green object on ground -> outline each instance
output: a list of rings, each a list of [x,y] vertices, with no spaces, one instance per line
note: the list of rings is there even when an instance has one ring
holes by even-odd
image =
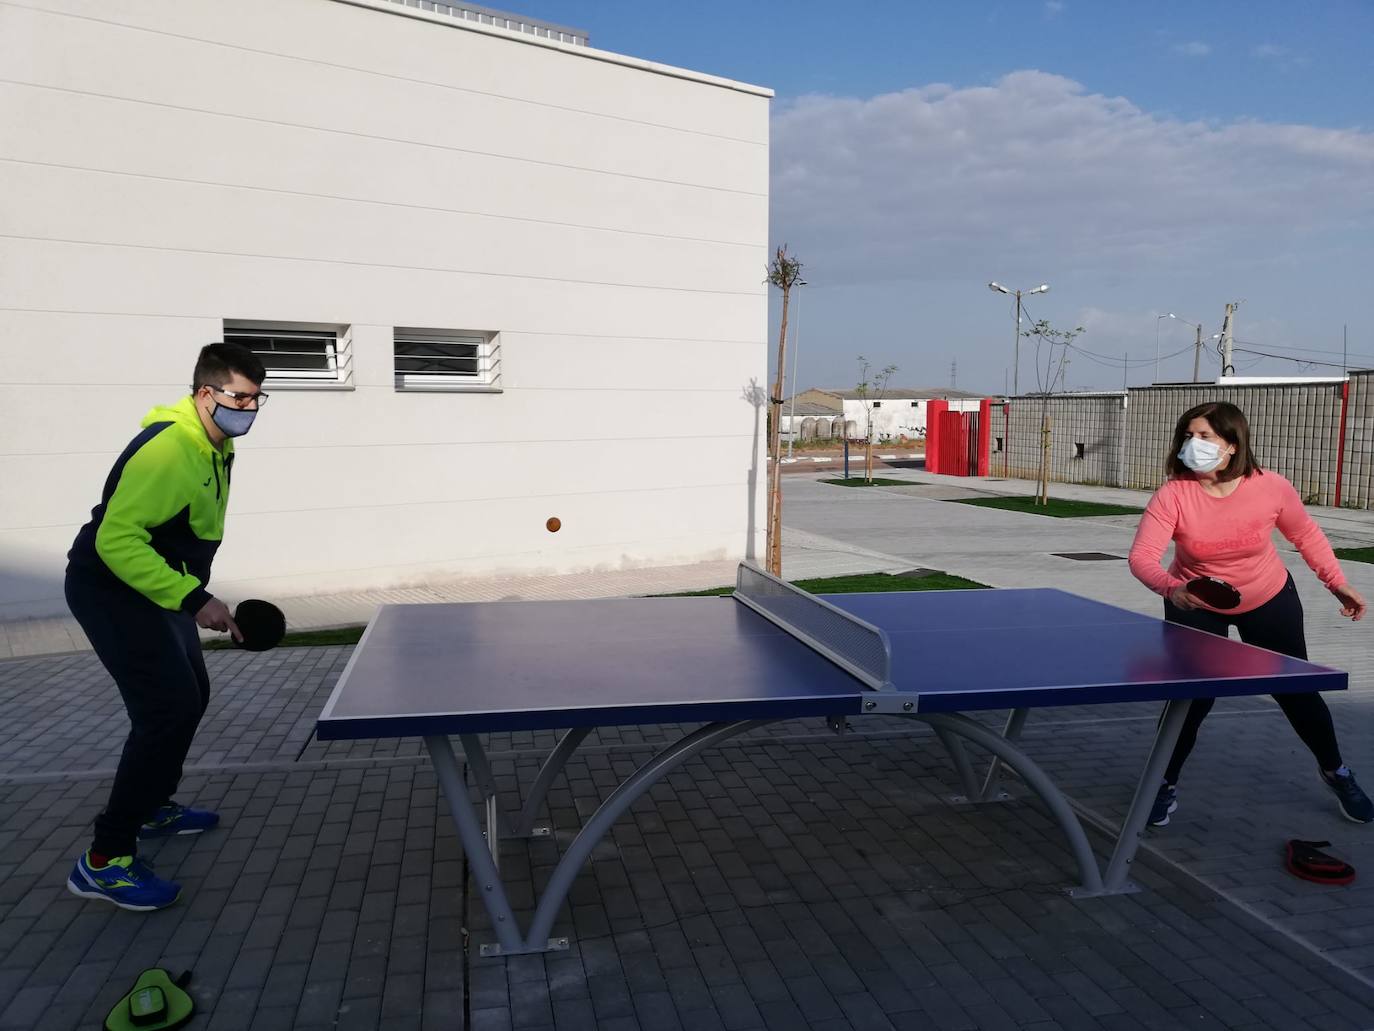
[[[825,479],[818,482],[829,484],[850,487],[885,486],[913,486],[920,485],[912,481],[887,478],[874,478],[871,482],[861,477],[852,477],[847,479],[842,478],[836,479]]]
[[[1144,510],[1138,507],[1094,502],[1051,498],[1047,505],[1040,505],[1034,497],[988,497],[969,499],[953,499],[953,503],[1060,518],[1067,518],[1135,514],[1141,514]]]
[[[1359,562],[1374,563],[1374,547],[1345,547],[1333,549],[1339,559]]]
[[[189,970],[174,980],[167,971],[161,968],[150,968],[140,975],[131,991],[117,1002],[104,1021],[105,1031],[153,1031],[178,1027],[190,1020],[195,1008],[194,1001],[184,988],[191,978]]]
[[[866,593],[976,589],[989,589],[987,585],[938,571],[929,571],[918,576],[882,573],[875,573],[797,580],[794,585],[811,594]],[[685,597],[726,596],[733,593],[734,588],[730,586],[666,595],[658,595],[654,597]]]

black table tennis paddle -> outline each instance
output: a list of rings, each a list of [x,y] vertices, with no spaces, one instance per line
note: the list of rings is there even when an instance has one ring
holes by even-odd
[[[234,614],[234,619],[243,637],[243,642],[236,642],[237,647],[251,651],[265,651],[275,647],[283,640],[286,627],[284,614],[278,607],[264,600],[249,599],[240,602]]]
[[[1235,609],[1241,602],[1241,594],[1235,587],[1223,580],[1204,576],[1189,581],[1186,586],[1189,593],[1210,607],[1221,610]]]

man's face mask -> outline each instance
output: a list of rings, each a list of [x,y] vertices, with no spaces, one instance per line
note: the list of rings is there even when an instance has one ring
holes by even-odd
[[[259,408],[246,409],[225,405],[218,401],[212,387],[210,396],[215,406],[211,414],[211,420],[226,437],[240,437],[251,429]]]

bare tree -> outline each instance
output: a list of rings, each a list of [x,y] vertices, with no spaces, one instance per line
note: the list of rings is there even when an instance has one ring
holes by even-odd
[[[1040,505],[1048,505],[1048,487],[1051,422],[1048,410],[1049,400],[1056,389],[1062,383],[1069,363],[1069,350],[1073,340],[1084,332],[1082,325],[1071,330],[1057,330],[1046,320],[1038,320],[1030,330],[1023,331],[1023,335],[1036,340],[1036,361],[1037,383],[1041,387],[1042,405],[1041,434],[1041,451],[1036,503]],[[1040,361],[1042,345],[1047,350],[1043,375]],[[1055,358],[1055,347],[1061,348],[1057,364]]]
[[[780,484],[780,419],[785,379],[786,347],[790,294],[792,289],[806,284],[801,276],[802,262],[788,256],[785,244],[778,247],[772,260],[767,267],[765,283],[779,288],[782,293],[781,324],[779,333],[777,367],[769,412],[769,480],[766,546],[766,567],[774,576],[781,576],[781,516],[782,502]]]
[[[860,380],[856,388],[856,392],[866,411],[866,426],[865,481],[871,483],[873,479],[873,409],[883,397],[891,376],[897,371],[897,365],[890,364],[874,372],[868,359],[862,355],[857,358],[860,365]]]

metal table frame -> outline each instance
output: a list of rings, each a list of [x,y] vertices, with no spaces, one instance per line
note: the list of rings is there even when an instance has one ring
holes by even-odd
[[[588,818],[560,858],[538,898],[528,927],[521,931],[499,870],[499,848],[502,837],[540,837],[550,830],[535,825],[551,787],[592,727],[568,729],[549,753],[513,821],[500,810],[486,753],[477,734],[459,734],[462,749],[485,809],[485,835],[448,735],[429,735],[424,738],[483,903],[491,919],[498,942],[480,945],[481,956],[502,956],[567,949],[568,939],[550,937],[558,912],[592,851],[623,813],[651,787],[689,759],[740,734],[783,719],[754,719],[708,723],[661,749],[618,786]],[[948,752],[969,802],[986,803],[1005,797],[998,785],[1002,766],[1012,770],[1039,797],[1063,831],[1078,868],[1080,885],[1069,893],[1080,898],[1136,891],[1128,876],[1168,760],[1178,738],[1191,698],[1167,701],[1131,804],[1104,871],[1100,865],[1082,824],[1065,795],[1050,778],[1017,744],[1029,710],[1013,710],[1001,735],[962,713],[917,713],[914,694],[886,690],[865,700],[864,708],[873,719],[888,715],[929,724]],[[966,741],[991,753],[992,759],[981,784],[965,748]],[[831,719],[832,729],[843,730],[847,716]]]

